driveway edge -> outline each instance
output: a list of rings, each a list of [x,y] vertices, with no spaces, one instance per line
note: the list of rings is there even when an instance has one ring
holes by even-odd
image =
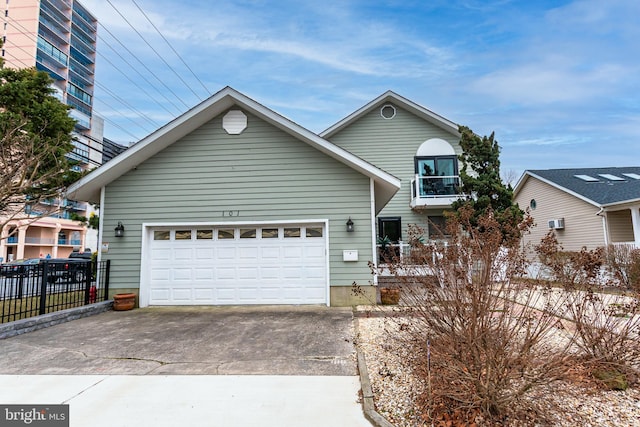
[[[112,309],[113,301],[110,300],[102,302],[40,315],[3,324],[0,325],[0,339],[3,339],[29,332],[45,328],[62,323],[101,313]]]
[[[364,415],[374,426],[381,427],[396,427],[375,410],[373,391],[367,369],[366,360],[364,353],[356,341],[357,365],[360,379],[362,395],[362,406]],[[359,320],[356,309],[354,306],[354,317],[356,333],[356,338],[359,334]]]

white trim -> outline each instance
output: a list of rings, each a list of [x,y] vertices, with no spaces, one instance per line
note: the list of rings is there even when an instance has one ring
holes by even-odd
[[[391,102],[407,110],[428,121],[438,127],[459,138],[458,125],[426,108],[399,95],[394,92],[389,90],[357,110],[319,134],[322,138],[329,138],[361,117],[375,109],[377,106]]]
[[[640,210],[638,206],[630,207],[631,213],[633,230],[634,234],[634,239],[636,246],[640,246]]]
[[[172,121],[141,140],[111,161],[93,171],[69,187],[67,194],[70,199],[93,201],[97,196],[98,188],[107,185],[138,165],[233,106],[252,113],[279,129],[308,144],[338,161],[367,176],[375,178],[379,182],[388,202],[400,188],[401,183],[399,179],[317,135],[231,88],[226,87],[220,91]]]
[[[370,196],[371,200],[370,203],[371,225],[370,223],[371,231],[371,235],[372,253],[374,269],[373,282],[374,286],[377,286],[378,281],[377,268],[377,246],[376,223],[375,200],[375,193],[374,189],[375,185],[373,179],[370,179]]]
[[[326,284],[326,306],[329,307],[330,305],[330,291],[331,287],[330,270],[329,235],[329,220],[327,219],[323,221],[325,232],[325,246]]]
[[[575,197],[590,204],[599,208],[603,206],[596,202],[586,197],[564,187],[550,180],[544,178],[529,171],[525,171],[523,175],[517,184],[513,192],[514,197],[518,194],[522,185],[524,185],[525,180],[524,179],[525,175],[535,178],[557,189]]]
[[[104,208],[106,188],[102,186],[100,196],[99,224],[98,237],[97,260],[99,263],[102,259],[102,244],[103,240],[104,220]]]
[[[322,224],[324,229],[325,247],[325,257],[326,261],[325,268],[326,277],[325,286],[326,305],[330,307],[330,265],[329,242],[329,219],[323,219],[284,220],[266,221],[237,221],[223,222],[219,221],[211,222],[172,222],[142,223],[142,233],[140,265],[139,302],[139,307],[148,307],[150,298],[149,288],[143,285],[147,282],[148,275],[145,261],[148,253],[151,240],[151,231],[153,228],[174,227],[194,227],[209,226],[213,227],[220,226],[231,226],[236,227],[244,225],[256,226],[261,225],[290,225]]]

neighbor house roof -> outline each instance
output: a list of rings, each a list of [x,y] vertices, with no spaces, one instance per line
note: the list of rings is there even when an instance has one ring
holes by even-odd
[[[230,87],[226,87],[220,91],[149,135],[109,162],[96,169],[69,187],[67,197],[71,199],[99,203],[101,189],[135,167],[230,108],[235,106],[250,112],[265,121],[357,171],[373,179],[377,211],[381,210],[400,188],[400,180],[392,175],[339,147],[273,111]]]
[[[387,91],[351,114],[319,134],[324,138],[330,138],[338,132],[363,116],[387,103],[391,103],[403,108],[421,118],[446,131],[458,137],[460,136],[457,124],[431,111],[426,108],[407,99],[399,95],[392,91]]]
[[[640,167],[605,167],[600,168],[551,169],[547,170],[526,170],[514,188],[514,195],[518,193],[528,178],[533,177],[601,208],[620,204],[640,201]]]

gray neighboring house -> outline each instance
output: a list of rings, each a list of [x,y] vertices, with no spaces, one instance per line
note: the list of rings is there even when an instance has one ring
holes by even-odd
[[[566,250],[577,251],[584,247],[590,249],[611,244],[632,244],[640,248],[640,167],[607,167],[601,168],[552,169],[546,170],[526,170],[514,188],[514,199],[522,209],[528,208],[536,223],[531,234],[525,237],[525,242],[535,245],[551,230],[555,231],[558,240]]]
[[[372,281],[368,262],[375,259],[376,247],[375,225],[377,216],[400,188],[400,179],[352,153],[305,129],[231,88],[227,87],[131,147],[69,188],[68,198],[100,204],[100,259],[111,260],[111,293],[136,292],[141,305],[304,304],[350,305],[362,301],[350,292],[353,281],[365,285]],[[364,286],[370,298],[375,298],[375,287]],[[116,228],[124,229],[121,237],[116,236]]]
[[[408,239],[407,228],[414,223],[424,229],[427,239],[439,239],[445,224],[443,212],[451,208],[451,204],[461,197],[459,175],[460,163],[457,157],[463,152],[459,144],[460,136],[457,124],[389,90],[320,134],[324,138],[366,160],[401,179],[403,187],[378,214],[376,220],[377,235],[381,238],[388,236],[392,242],[406,245]]]

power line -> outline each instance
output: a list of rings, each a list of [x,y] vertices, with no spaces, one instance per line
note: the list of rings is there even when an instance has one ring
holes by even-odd
[[[148,67],[134,54],[115,36],[103,25],[100,25],[133,57],[153,76],[170,92],[186,107],[184,108],[189,108],[189,105],[185,103],[183,99],[181,98],[168,86]],[[112,3],[108,0],[112,7],[119,13],[121,13],[111,4]]]
[[[132,79],[123,71],[112,62],[105,56],[98,52],[99,56],[110,64],[114,69],[120,73],[135,86],[143,92],[159,106],[167,112],[172,115],[176,113],[171,112],[163,103],[159,102],[136,82]],[[117,55],[119,55],[121,59],[143,78],[145,77],[136,69],[123,57],[111,46],[107,42],[107,46],[116,52]],[[179,111],[180,110],[175,104],[153,85],[150,85],[159,93],[175,108]],[[104,38],[99,37],[100,40],[104,41]]]
[[[136,33],[145,43],[156,55],[182,82],[196,97],[196,98],[201,99],[198,95],[191,87],[175,70],[156,50],[129,21],[111,2],[111,0],[106,0],[112,7],[122,18]]]
[[[131,0],[134,4],[158,33],[171,49],[191,73],[204,89],[207,94],[211,93],[209,90],[191,68],[184,60],[181,55],[177,52],[171,44],[164,36],[161,32],[151,20],[141,7],[139,6],[135,0]]]
[[[92,110],[97,114],[101,116],[105,121],[109,123],[131,136],[135,139],[140,139],[138,137],[127,130],[115,122],[102,115],[92,106]],[[25,27],[13,18],[9,17],[9,19],[13,22],[14,26],[20,34],[27,35],[31,35],[32,33],[28,31]],[[11,55],[15,59],[19,61],[27,67],[32,67],[32,65],[26,63],[22,60],[18,58],[9,51],[5,49],[5,53]],[[16,45],[12,46],[16,48],[29,55],[32,55],[32,53],[27,51],[23,48]],[[149,131],[145,129],[139,124],[134,122],[137,126],[142,128],[145,132]],[[157,104],[166,109],[163,104],[159,103]],[[98,84],[98,82],[94,79],[94,84]],[[142,90],[135,82],[131,82],[133,83]],[[173,115],[174,114],[167,110],[168,113]],[[16,27],[19,26],[23,31]],[[155,122],[153,126],[157,126]],[[114,68],[119,69],[114,66]],[[88,135],[82,134],[84,136]],[[103,87],[103,85],[99,85]]]
[[[139,114],[143,118],[150,124],[155,127],[159,127],[159,124],[144,113],[138,110],[127,101],[109,89],[105,86],[94,81],[98,87],[99,86],[106,92],[119,102],[128,107],[132,112]],[[99,98],[98,101],[102,101]]]

